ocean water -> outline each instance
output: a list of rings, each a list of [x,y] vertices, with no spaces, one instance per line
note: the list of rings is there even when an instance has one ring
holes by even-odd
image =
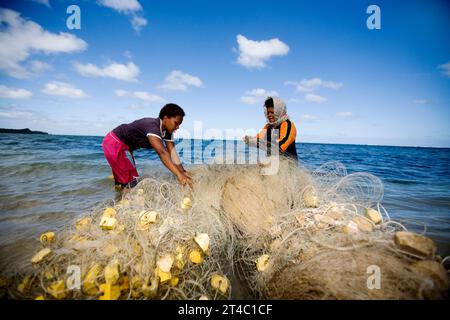
[[[72,223],[77,217],[99,205],[118,196],[112,181],[108,179],[111,171],[103,155],[101,145],[102,137],[47,135],[0,134],[0,270],[29,259],[35,251],[39,235],[43,232],[60,228]],[[358,172],[369,172],[381,179],[384,185],[384,198],[382,202],[393,219],[402,222],[411,230],[421,232],[426,228],[426,234],[436,241],[440,255],[450,255],[450,149],[377,146],[296,143],[301,164],[310,169],[314,169],[329,161],[339,161],[345,165],[349,173]],[[139,174],[146,176],[160,174],[167,171],[161,164],[156,154],[149,150],[138,150],[135,154]],[[198,161],[202,159],[202,152],[212,141],[190,141],[193,145],[191,157]]]

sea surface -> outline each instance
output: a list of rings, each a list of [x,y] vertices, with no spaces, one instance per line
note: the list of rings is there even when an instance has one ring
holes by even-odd
[[[82,136],[11,134],[0,134],[0,270],[28,259],[35,252],[39,235],[46,231],[59,229],[71,223],[79,216],[97,206],[118,196],[110,179],[111,171],[104,157],[101,146],[102,137]],[[309,169],[314,169],[329,161],[339,161],[345,165],[349,173],[358,172],[368,172],[380,178],[384,185],[384,197],[382,202],[393,219],[402,222],[411,230],[421,232],[426,228],[426,234],[436,241],[439,253],[443,256],[450,255],[450,149],[435,148],[349,145],[296,143],[301,164]],[[151,176],[167,171],[161,164],[156,154],[150,150],[138,150],[135,154],[138,171],[141,175]],[[215,153],[206,152],[213,142],[207,141],[182,141],[193,146],[190,158],[196,161],[209,161]],[[243,142],[236,142],[237,148],[236,154],[245,153],[245,149],[239,147]]]

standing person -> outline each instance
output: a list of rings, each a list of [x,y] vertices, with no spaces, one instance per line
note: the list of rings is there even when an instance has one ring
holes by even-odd
[[[178,129],[182,122],[185,114],[182,108],[175,104],[170,103],[165,105],[160,111],[158,118],[143,118],[128,124],[121,124],[106,135],[103,141],[102,146],[105,156],[112,170],[116,186],[126,187],[127,186],[133,187],[136,183],[136,178],[139,176],[137,172],[134,158],[133,151],[142,148],[149,149],[153,148],[158,155],[161,161],[174,175],[178,180],[181,185],[188,185],[192,186],[192,177],[182,166],[174,146],[173,137],[173,132]],[[133,161],[132,163],[127,156],[126,152],[129,152]]]
[[[295,144],[296,135],[297,131],[295,126],[287,114],[286,104],[278,97],[274,96],[275,97],[267,97],[264,103],[264,112],[267,122],[259,134],[255,137],[244,136],[244,142],[247,144],[251,143],[253,144],[255,140],[259,140],[263,139],[267,141],[268,146],[271,144],[272,130],[279,130],[279,137],[276,141],[278,144],[280,153],[293,159],[298,161],[298,157]]]

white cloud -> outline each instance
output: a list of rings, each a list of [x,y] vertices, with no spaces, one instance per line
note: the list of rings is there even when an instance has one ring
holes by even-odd
[[[0,85],[0,98],[19,99],[28,99],[32,97],[32,93],[30,91],[23,89],[15,89],[2,85]]]
[[[305,96],[305,100],[309,102],[320,103],[326,102],[328,99],[319,95],[313,94],[306,94]]]
[[[166,101],[161,97],[157,95],[151,94],[145,91],[138,91],[130,92],[123,90],[120,89],[115,91],[115,95],[122,97],[129,97],[138,99],[149,102],[160,102],[162,103]]]
[[[187,91],[189,86],[198,87],[202,87],[203,83],[200,78],[188,74],[178,70],[174,70],[169,73],[166,77],[164,83],[159,86],[160,88],[168,90],[179,91]]]
[[[29,119],[33,117],[33,113],[25,111],[0,111],[0,118],[13,119]]]
[[[70,53],[82,51],[87,48],[87,43],[73,34],[61,32],[57,34],[44,30],[40,25],[32,21],[23,19],[18,12],[8,9],[0,9],[0,25],[2,26],[0,30],[0,71],[16,78],[28,78],[33,74],[24,67],[21,63],[29,58],[31,54],[41,54]]]
[[[447,77],[450,77],[450,61],[444,64],[438,65],[438,69],[440,69],[443,74]]]
[[[129,93],[129,92],[124,90],[118,89],[119,90],[115,90],[115,94],[120,97],[123,97],[128,95]]]
[[[341,112],[337,113],[337,116],[341,118],[347,119],[351,119],[355,118],[356,115],[354,113],[350,112]]]
[[[138,32],[144,27],[146,26],[148,22],[147,19],[144,18],[139,16],[133,16],[131,20],[131,23],[134,30]]]
[[[428,103],[428,101],[424,99],[417,99],[412,102],[415,104],[423,105]]]
[[[130,17],[130,21],[134,30],[138,32],[147,25],[147,19],[141,16],[142,7],[138,0],[98,0],[97,3],[101,6],[107,7],[112,9],[120,13],[120,14],[124,14]]]
[[[31,0],[31,1],[44,5],[48,7],[50,7],[50,5],[49,0]]]
[[[140,70],[138,66],[131,62],[124,64],[120,64],[114,62],[102,68],[90,63],[86,64],[75,63],[75,68],[77,72],[84,76],[89,77],[108,77],[120,80],[126,81],[133,82],[137,81],[136,77],[140,74]]]
[[[249,69],[253,68],[260,69],[266,67],[266,61],[270,59],[273,56],[282,56],[287,55],[289,51],[289,47],[283,42],[276,38],[268,40],[256,41],[248,39],[244,36],[239,34],[237,37],[237,41],[239,48],[239,56],[236,62]]]
[[[240,98],[241,102],[247,104],[256,104],[256,103],[264,101],[265,98],[269,96],[276,96],[279,94],[275,91],[268,91],[264,89],[260,88],[259,88],[244,92],[246,94]]]
[[[305,102],[305,100],[294,98],[292,98],[287,101],[289,103],[296,104]]]
[[[16,121],[35,119],[37,118],[37,114],[29,110],[27,110],[22,107],[14,105],[8,105],[4,106],[0,106],[0,119],[17,122]]]
[[[82,90],[73,86],[73,85],[67,83],[55,81],[50,82],[46,83],[42,91],[43,92],[49,95],[62,96],[72,98],[83,98],[87,97],[87,94]]]
[[[311,92],[315,91],[320,88],[327,88],[337,90],[339,90],[343,85],[344,84],[331,81],[326,81],[322,80],[319,78],[314,78],[310,79],[304,79],[299,82],[293,81],[285,81],[284,85],[291,85],[295,86],[297,92]]]
[[[31,71],[36,74],[37,73],[41,73],[45,71],[50,70],[51,68],[50,64],[47,63],[42,61],[37,60],[33,60],[29,62],[29,63]]]
[[[315,121],[319,119],[318,117],[313,115],[306,114],[301,116],[301,119],[306,122],[311,122]]]
[[[135,0],[98,0],[97,3],[102,6],[110,8],[119,12],[120,13],[126,13],[138,11],[142,10],[142,6],[140,5],[139,1]]]
[[[137,91],[133,92],[133,97],[146,101],[162,102],[165,100],[160,97],[161,96],[154,95],[144,91]]]

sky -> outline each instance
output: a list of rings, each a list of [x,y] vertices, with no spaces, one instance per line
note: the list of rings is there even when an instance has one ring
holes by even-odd
[[[220,134],[225,138],[240,138],[246,133],[253,134],[265,125],[262,103],[267,95],[277,95],[286,103],[289,116],[297,126],[297,142],[450,147],[450,3],[446,1],[355,1],[234,1],[175,1],[99,0],[95,1],[39,0],[0,1],[0,128],[27,128],[58,134],[102,136],[117,126],[144,117],[157,117],[160,109],[167,102],[177,103],[185,110],[186,116],[178,133],[180,137],[208,138]],[[374,11],[367,12],[369,5],[378,5],[380,29],[368,29],[367,21]],[[78,6],[80,29],[69,28],[68,21],[74,23],[70,5]]]

